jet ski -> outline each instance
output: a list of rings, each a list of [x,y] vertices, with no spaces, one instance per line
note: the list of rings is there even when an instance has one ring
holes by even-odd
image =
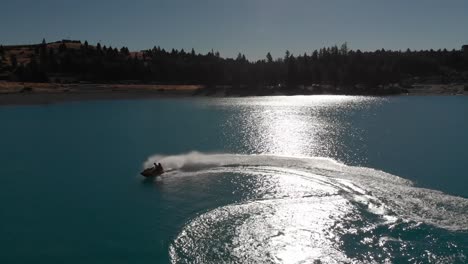
[[[155,166],[151,168],[148,168],[144,170],[140,173],[141,175],[148,178],[149,177],[156,177],[161,175],[165,172],[161,165],[161,164],[156,165],[155,163]]]

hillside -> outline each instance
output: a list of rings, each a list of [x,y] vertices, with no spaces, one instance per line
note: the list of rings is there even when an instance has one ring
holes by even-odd
[[[93,51],[98,51],[101,47],[89,45],[76,40],[63,40],[50,43],[45,43],[30,45],[20,45],[2,46],[0,49],[0,80],[17,81],[54,82],[76,82],[82,79],[75,71],[65,71],[61,66],[66,67],[66,64],[77,60],[80,56]],[[126,57],[137,56],[139,52],[128,53]],[[111,50],[116,51],[113,48],[104,46],[103,51]],[[122,51],[128,51],[125,47]]]
[[[0,46],[0,79],[8,81],[70,83],[84,82],[178,84],[206,85],[209,93],[216,93],[216,89],[229,87],[238,94],[269,94],[277,92],[293,94],[325,93],[352,94],[389,94],[405,92],[414,87],[415,83],[427,83],[444,85],[454,83],[463,84],[468,82],[468,52],[466,46],[459,50],[390,51],[382,50],[371,52],[356,51],[348,49],[347,45],[329,47],[296,56],[286,51],[284,58],[273,59],[269,52],[264,60],[250,61],[240,53],[236,59],[222,58],[218,52],[211,51],[206,54],[198,54],[193,49],[189,52],[175,50],[167,51],[158,47],[138,52],[130,52],[125,46],[120,49],[98,45],[90,45],[86,42],[67,40],[50,43],[43,43],[35,45]]]

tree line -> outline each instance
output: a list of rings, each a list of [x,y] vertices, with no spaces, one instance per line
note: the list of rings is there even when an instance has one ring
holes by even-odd
[[[286,51],[284,57],[275,59],[268,53],[263,60],[250,61],[240,52],[236,58],[222,58],[218,52],[211,51],[205,54],[196,53],[193,49],[189,52],[173,49],[169,51],[157,47],[132,54],[126,46],[119,49],[98,44],[94,46],[89,45],[87,41],[81,44],[79,48],[68,48],[66,42],[62,42],[57,49],[50,47],[43,41],[41,45],[36,45],[30,61],[27,65],[19,65],[15,58],[11,58],[12,78],[22,81],[54,81],[52,76],[63,75],[74,76],[77,80],[97,82],[116,82],[126,80],[138,82],[153,82],[165,84],[203,84],[209,87],[228,86],[239,89],[259,89],[267,87],[280,87],[290,89],[321,84],[352,89],[358,86],[375,87],[402,82],[408,78],[430,76],[436,76],[442,83],[457,80],[467,81],[468,59],[463,50],[450,50],[394,51],[381,49],[373,52],[348,49],[346,42],[342,45],[323,48],[296,56]],[[0,47],[0,55],[5,53],[5,48]]]

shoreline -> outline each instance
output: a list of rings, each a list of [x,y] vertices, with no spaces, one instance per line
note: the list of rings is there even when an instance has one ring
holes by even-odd
[[[43,83],[27,83],[5,82],[0,82],[0,106],[9,105],[44,105],[68,102],[89,101],[112,100],[152,99],[157,98],[171,98],[192,97],[195,92],[204,87],[197,85],[157,85],[135,84],[65,84]]]
[[[270,94],[238,94],[236,90],[229,91],[220,89],[216,93],[212,93],[203,86],[199,85],[155,85],[133,84],[60,84],[38,83],[20,83],[0,82],[0,106],[15,105],[43,105],[72,102],[87,101],[116,100],[152,99],[167,98],[201,98],[218,97],[227,98],[231,97],[262,96],[282,96],[305,95],[321,95],[319,94],[303,93],[297,92],[288,94],[275,92]],[[435,84],[418,84],[411,88],[408,93],[403,93],[391,95],[351,94],[322,93],[323,95],[378,96],[441,96],[468,95],[468,91],[464,91],[464,84],[449,84],[445,85]]]
[[[185,92],[173,93],[175,92],[161,94],[157,92],[134,91],[130,92],[105,92],[71,93],[39,93],[23,94],[19,93],[9,94],[0,94],[0,106],[37,105],[45,105],[62,103],[86,101],[128,100],[154,99],[163,98],[185,98],[196,97],[189,93]]]

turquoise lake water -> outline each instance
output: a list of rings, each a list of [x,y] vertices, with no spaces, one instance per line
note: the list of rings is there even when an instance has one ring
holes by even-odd
[[[312,263],[319,260],[325,263],[353,262],[358,263],[468,263],[468,97],[445,96],[402,97],[293,96],[283,97],[177,99],[79,102],[48,105],[0,107],[0,263]],[[154,162],[160,162],[170,171],[158,180],[144,180],[138,173]]]

